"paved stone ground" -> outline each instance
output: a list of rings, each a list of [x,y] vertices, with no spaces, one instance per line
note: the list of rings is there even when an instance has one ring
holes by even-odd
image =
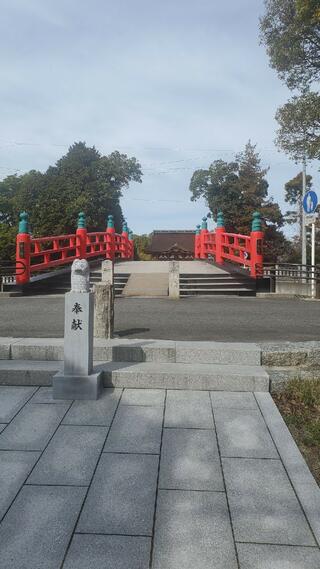
[[[0,542],[0,566],[6,569],[259,569],[320,569],[320,493],[271,399],[269,394],[157,390],[106,389],[98,402],[52,402],[50,388],[16,387],[0,387]]]
[[[320,302],[301,300],[267,299],[244,297],[204,297],[178,300],[161,299],[121,298],[115,300],[115,329],[122,337],[182,340],[207,340],[233,342],[264,342],[317,340],[319,336]],[[64,325],[64,296],[0,298],[0,337],[62,337]]]

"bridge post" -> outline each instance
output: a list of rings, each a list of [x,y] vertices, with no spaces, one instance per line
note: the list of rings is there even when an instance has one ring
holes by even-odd
[[[18,233],[16,239],[16,283],[22,285],[27,284],[30,280],[30,264],[31,242],[31,238],[29,230],[28,214],[25,212],[21,212],[20,216]],[[18,274],[19,261],[25,265],[26,269],[22,274]]]
[[[217,215],[217,225],[215,233],[216,253],[215,258],[215,262],[221,264],[223,263],[223,259],[222,254],[223,252],[222,235],[225,231],[223,214],[220,210]]]
[[[121,253],[121,257],[122,259],[126,259],[128,256],[128,229],[127,224],[128,223],[124,222],[122,230],[122,236]]]
[[[130,229],[129,232],[129,256],[132,261],[134,258],[134,244],[133,233]]]
[[[201,258],[200,257],[200,225],[197,225],[196,227],[195,240],[195,248],[194,253],[195,259]]]
[[[202,259],[206,259],[206,242],[205,244],[206,237],[208,233],[207,224],[207,219],[205,216],[202,220],[200,236],[200,258]]]
[[[107,222],[106,239],[106,259],[108,259],[114,261],[115,253],[115,232],[113,215],[109,214]]]
[[[263,265],[263,240],[264,234],[262,230],[261,215],[259,212],[254,212],[253,215],[252,227],[250,243],[250,255],[251,265],[250,272],[251,276],[255,278],[258,272],[257,267]]]
[[[82,259],[86,259],[87,241],[87,237],[86,220],[84,212],[80,212],[78,216],[78,226],[76,232],[76,254],[77,258]]]

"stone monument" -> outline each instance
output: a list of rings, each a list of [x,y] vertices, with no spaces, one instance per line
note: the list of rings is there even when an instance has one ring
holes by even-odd
[[[90,292],[90,283],[89,279],[90,273],[89,266],[86,260],[78,259],[73,262],[71,274],[71,291],[65,295],[65,320],[64,343],[64,371],[56,374],[53,379],[53,399],[97,399],[102,389],[102,372],[93,374],[93,335],[94,313],[94,293]]]
[[[94,314],[94,337],[101,338],[110,339],[113,337],[114,323],[114,297],[113,274],[113,262],[109,260],[102,261],[101,270],[102,277],[100,283],[95,283],[94,288],[95,305]]]

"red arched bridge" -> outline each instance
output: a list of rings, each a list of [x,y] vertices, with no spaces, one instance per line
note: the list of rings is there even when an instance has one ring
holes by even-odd
[[[62,272],[68,271],[73,261],[79,257],[91,261],[97,261],[104,258],[112,260],[133,261],[134,257],[134,243],[132,233],[124,222],[121,234],[115,232],[113,216],[108,215],[107,226],[104,231],[94,232],[87,232],[85,214],[79,212],[77,229],[74,234],[37,237],[31,235],[27,212],[22,212],[20,216],[19,229],[16,241],[16,262],[11,267],[2,265],[2,272],[5,276],[4,282],[21,287],[58,275],[57,269],[62,269]],[[238,268],[253,280],[263,275],[263,236],[260,213],[253,213],[252,230],[249,236],[226,232],[224,225],[223,215],[220,211],[217,217],[217,228],[210,232],[207,227],[207,218],[203,218],[202,225],[198,225],[195,232],[194,245],[194,258],[200,260],[211,261],[228,271]],[[195,263],[195,273],[197,272]]]
[[[20,214],[19,230],[16,242],[16,284],[24,285],[30,282],[35,275],[68,265],[78,258],[92,260],[100,258],[130,260],[134,260],[134,243],[132,233],[124,223],[121,235],[115,232],[113,216],[109,214],[106,230],[99,232],[87,232],[85,214],[81,212],[78,217],[78,227],[74,234],[39,237],[32,237],[29,230],[28,214],[24,212]],[[250,236],[226,232],[222,213],[218,214],[216,231],[208,231],[206,218],[203,218],[202,226],[198,225],[195,234],[195,244],[194,255],[195,259],[213,260],[220,265],[226,261],[240,266],[248,270],[251,277],[255,278],[262,273],[263,261],[263,235],[260,215],[257,211],[253,216],[252,229]],[[25,269],[21,270],[22,265]]]

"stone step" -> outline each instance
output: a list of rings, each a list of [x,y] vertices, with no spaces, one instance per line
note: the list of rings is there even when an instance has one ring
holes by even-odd
[[[255,296],[256,292],[254,290],[245,288],[241,289],[239,288],[226,287],[222,288],[206,289],[207,290],[200,289],[192,289],[180,290],[180,296],[185,297],[197,295],[206,296],[222,295],[249,296]]]
[[[269,391],[269,376],[261,366],[249,366],[206,364],[160,363],[140,363],[129,365],[123,362],[111,362],[100,367],[104,370],[104,382],[105,386],[140,388],[177,389],[214,390],[225,391]]]
[[[252,365],[261,365],[261,350],[258,345],[250,343],[226,343],[205,341],[201,342],[183,341],[149,340],[141,340],[121,339],[105,340],[96,338],[94,348],[94,360],[100,361],[145,362],[182,363],[191,364],[195,362],[203,364],[223,364]],[[0,338],[0,359],[47,361],[58,361],[63,359],[63,338]]]
[[[181,389],[232,391],[269,391],[269,376],[261,366],[249,366],[206,364],[158,363],[154,362],[141,363],[115,362],[102,362],[95,365],[95,371],[103,371],[104,386],[136,388]],[[62,369],[62,362],[45,362],[18,360],[7,361],[3,359],[0,363],[0,385],[50,385],[54,374]]]

